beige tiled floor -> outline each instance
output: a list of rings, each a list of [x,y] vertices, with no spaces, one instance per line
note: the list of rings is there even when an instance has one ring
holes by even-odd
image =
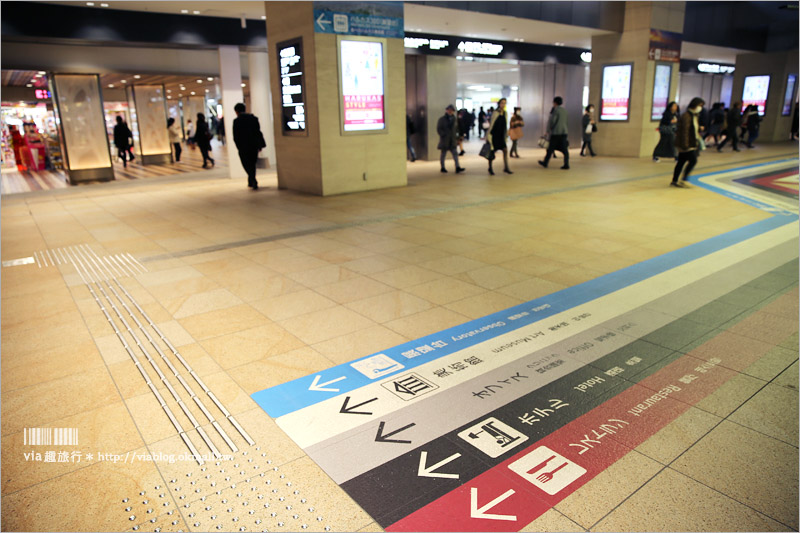
[[[133,253],[150,271],[121,281],[201,379],[296,486],[315,509],[310,530],[380,531],[380,527],[320,470],[248,396],[255,392],[495,312],[768,217],[767,213],[699,188],[684,191],[668,187],[670,165],[620,158],[576,158],[569,173],[542,172],[536,164],[537,152],[529,150],[513,163],[515,175],[489,178],[477,156],[465,157],[466,174],[440,176],[435,161],[409,164],[409,187],[326,198],[275,190],[274,175],[264,175],[262,190],[253,194],[242,183],[224,179],[114,183],[44,194],[2,197],[2,260],[26,257],[37,251],[87,243],[99,254]],[[181,453],[185,447],[80,278],[66,266],[42,268],[32,265],[2,269],[2,529],[7,530],[127,530],[151,517],[139,511],[126,512],[122,499],[199,469],[192,463],[134,462],[31,463],[23,460],[22,431],[25,427],[81,427],[81,450],[121,454],[132,451]],[[766,310],[775,320],[757,317],[717,339],[721,350],[762,350],[765,355],[755,363],[728,370],[736,377],[589,483],[526,527],[524,531],[779,530],[797,528],[798,392],[796,336],[775,347],[797,323],[796,294]],[[796,154],[795,145],[763,145],[744,154],[704,153],[696,173]],[[172,515],[154,513],[162,530],[200,530],[185,509]],[[184,415],[134,343],[132,347],[177,418]],[[193,401],[186,405],[221,450],[228,449]],[[166,354],[209,409],[212,401],[164,346]],[[203,443],[187,419],[180,420],[193,442]],[[176,510],[184,501],[173,491],[164,498]],[[250,449],[229,423],[226,427],[242,449]],[[148,344],[150,353],[170,379],[171,374]]]

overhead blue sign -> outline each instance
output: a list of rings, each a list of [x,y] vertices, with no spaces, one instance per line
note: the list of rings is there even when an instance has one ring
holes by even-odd
[[[316,33],[327,33],[392,38],[404,38],[403,1],[392,1],[369,3],[341,1],[331,1],[329,2],[314,2],[314,28]]]

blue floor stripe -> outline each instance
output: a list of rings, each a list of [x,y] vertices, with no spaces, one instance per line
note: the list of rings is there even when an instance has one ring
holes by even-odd
[[[797,220],[797,215],[782,212],[772,217],[656,257],[626,268],[551,294],[380,352],[396,363],[392,365],[390,361],[371,378],[357,370],[353,365],[379,355],[374,354],[332,368],[254,393],[251,397],[271,416],[276,418],[325,400],[331,397],[357,389],[375,381],[424,364],[580,305],[694,260]],[[524,314],[512,321],[508,317]],[[731,196],[726,190],[719,193]],[[744,167],[752,168],[766,164]]]

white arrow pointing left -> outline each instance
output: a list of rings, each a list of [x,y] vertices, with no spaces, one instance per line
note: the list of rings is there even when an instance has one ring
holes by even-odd
[[[475,518],[497,520],[517,521],[517,517],[514,515],[509,515],[489,514],[485,512],[506,499],[515,493],[514,489],[510,489],[506,492],[480,508],[478,506],[478,489],[472,486],[471,491],[471,500],[470,517]]]
[[[339,389],[333,388],[324,388],[327,386],[339,381],[346,379],[346,377],[344,376],[334,379],[324,383],[319,383],[321,375],[316,375],[313,381],[308,390],[312,391],[331,392],[339,392]]]
[[[438,468],[460,457],[461,453],[456,453],[437,463],[428,467],[426,466],[427,460],[427,451],[421,451],[420,460],[418,470],[418,476],[423,477],[432,477],[456,479],[459,479],[459,474],[443,473],[433,472]]]
[[[324,13],[322,13],[316,20],[317,23],[322,30],[325,30],[325,24],[331,24],[331,21],[325,20],[324,17]]]

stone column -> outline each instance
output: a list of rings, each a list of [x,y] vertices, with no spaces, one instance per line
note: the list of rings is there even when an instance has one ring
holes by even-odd
[[[232,124],[236,116],[234,106],[244,100],[241,85],[242,81],[240,59],[238,46],[223,45],[219,47],[220,71],[220,80],[222,97],[223,115],[225,123],[226,141],[225,147],[228,155],[229,178],[246,178],[247,174],[241,164],[236,147],[233,141]]]
[[[268,51],[273,105],[275,143],[279,187],[321,195],[329,195],[407,185],[406,164],[405,73],[404,44],[401,38],[386,38],[384,42],[384,110],[385,130],[349,133],[342,132],[341,114],[343,106],[339,81],[338,34],[315,32],[314,2],[266,1],[265,6],[267,19]],[[287,104],[294,116],[286,121],[299,122],[298,117],[303,117],[304,131],[284,131],[284,96],[291,101],[291,94],[284,94],[281,88],[287,83],[291,91],[296,85],[288,77],[281,81],[278,43],[302,41],[303,85],[304,114],[300,116],[294,103]]]
[[[623,33],[592,37],[592,58],[590,76],[590,103],[595,105],[598,122],[598,131],[593,137],[593,149],[603,155],[640,157],[649,156],[660,138],[657,131],[658,121],[651,120],[651,111],[656,63],[672,65],[669,102],[674,100],[678,88],[679,72],[679,62],[657,61],[657,57],[650,55],[651,30],[662,30],[675,33],[682,33],[684,21],[685,2],[658,2],[637,1],[626,2]],[[629,108],[629,119],[623,122],[600,121],[603,65],[633,63]]]
[[[275,150],[273,116],[272,112],[268,54],[264,52],[248,52],[250,97],[251,108],[247,110],[258,118],[267,146],[259,152],[258,168],[264,168],[275,167]],[[232,140],[232,129],[230,135]]]

